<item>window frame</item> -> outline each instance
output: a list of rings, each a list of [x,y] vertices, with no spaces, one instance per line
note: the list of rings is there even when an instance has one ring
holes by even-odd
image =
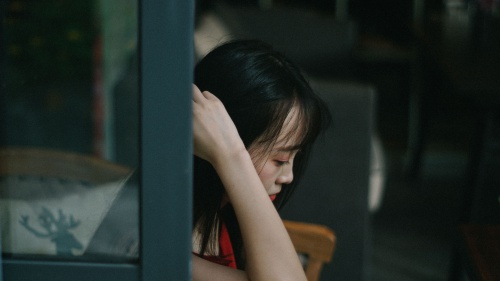
[[[0,260],[3,266],[3,281],[24,280],[112,280],[191,280],[191,236],[192,214],[192,116],[191,112],[192,72],[194,58],[193,43],[194,17],[194,0],[151,0],[139,1],[139,73],[140,89],[139,102],[140,134],[139,138],[140,164],[140,231],[141,243],[139,260],[135,263],[111,263],[63,261],[54,261],[5,257]]]

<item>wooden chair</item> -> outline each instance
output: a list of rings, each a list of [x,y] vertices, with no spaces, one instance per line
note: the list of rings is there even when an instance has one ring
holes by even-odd
[[[294,221],[284,220],[284,224],[292,241],[296,250],[299,254],[303,254],[307,256],[307,260],[305,264],[305,270],[308,281],[318,281],[323,265],[331,261],[336,244],[336,237],[334,232],[326,226],[315,224]]]
[[[44,178],[55,178],[69,180],[75,180],[94,184],[98,184],[121,179],[127,176],[131,171],[130,169],[95,157],[74,153],[50,150],[31,148],[0,148],[0,176],[38,176]]]

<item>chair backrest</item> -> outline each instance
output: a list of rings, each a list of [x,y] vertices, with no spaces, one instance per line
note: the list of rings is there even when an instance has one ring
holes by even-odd
[[[284,224],[287,230],[297,252],[306,255],[305,270],[308,281],[315,281],[319,280],[321,270],[324,264],[331,261],[336,244],[336,237],[334,232],[326,226],[315,224],[294,221],[284,220]]]

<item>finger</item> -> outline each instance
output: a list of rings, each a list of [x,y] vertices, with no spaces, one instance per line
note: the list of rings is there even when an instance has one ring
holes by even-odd
[[[215,95],[208,91],[203,91],[202,94],[207,100],[214,100],[218,101],[219,100]]]
[[[200,102],[204,99],[206,99],[199,89],[194,83],[193,85],[193,101],[196,102]]]

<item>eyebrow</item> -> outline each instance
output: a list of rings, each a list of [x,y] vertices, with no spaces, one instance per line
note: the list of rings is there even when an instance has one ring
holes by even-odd
[[[302,145],[296,145],[292,146],[278,147],[277,149],[273,149],[274,151],[283,152],[287,152],[296,151],[300,150],[301,146]]]

